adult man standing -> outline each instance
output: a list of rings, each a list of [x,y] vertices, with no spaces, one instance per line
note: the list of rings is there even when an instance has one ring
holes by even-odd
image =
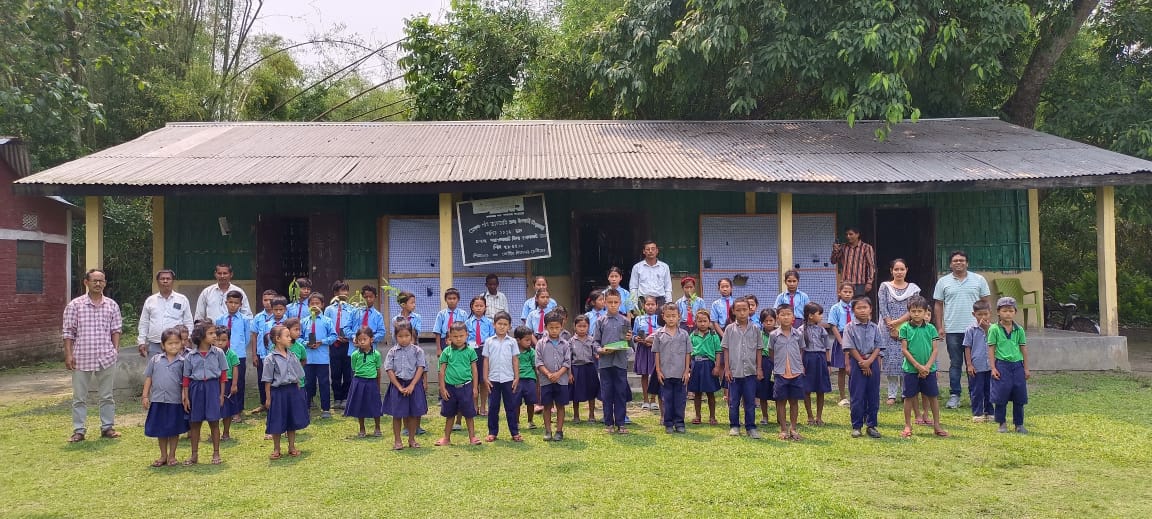
[[[979,274],[968,271],[968,256],[963,250],[956,250],[950,254],[950,267],[951,273],[938,279],[933,294],[935,301],[933,317],[939,335],[945,338],[950,361],[949,374],[950,396],[946,404],[946,408],[953,409],[958,408],[961,398],[961,378],[964,366],[964,352],[963,341],[966,329],[973,322],[972,313],[973,304],[980,299],[989,300],[990,290],[987,281]]]
[[[160,291],[148,297],[143,305],[139,321],[139,331],[137,342],[140,355],[149,358],[162,352],[160,341],[161,335],[164,330],[183,324],[190,332],[193,327],[193,317],[191,307],[185,295],[173,291],[174,273],[170,268],[158,271],[155,277]]]
[[[226,297],[227,293],[234,290],[239,292],[242,296],[242,302],[239,312],[250,320],[253,316],[247,295],[240,287],[232,284],[233,270],[231,264],[221,263],[216,265],[214,273],[216,283],[205,288],[200,294],[197,300],[195,315],[196,320],[208,319],[215,322],[217,318],[228,314],[226,303]]]
[[[662,307],[667,302],[672,300],[672,284],[669,266],[658,259],[659,250],[657,244],[650,240],[643,243],[643,250],[644,260],[637,263],[633,266],[629,282],[629,292],[639,300],[638,306],[642,306],[643,297],[651,296],[656,298],[658,307]]]
[[[86,435],[87,399],[92,381],[96,382],[100,404],[101,438],[118,438],[121,434],[114,429],[115,403],[113,395],[118,346],[122,331],[122,317],[118,304],[113,300],[103,295],[106,284],[105,273],[98,269],[91,269],[86,274],[83,281],[88,292],[70,301],[63,313],[62,337],[64,344],[66,369],[72,371],[73,403],[72,409],[73,433],[68,442],[84,441]]]
[[[834,243],[831,256],[830,262],[839,266],[841,270],[841,282],[852,284],[854,289],[854,297],[870,293],[874,285],[876,270],[876,261],[874,248],[861,240],[858,228],[854,227],[847,227],[845,235],[847,240],[847,244]]]

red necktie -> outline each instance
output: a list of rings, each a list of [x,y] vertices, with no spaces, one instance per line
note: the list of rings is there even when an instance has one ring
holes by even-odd
[[[338,313],[337,318],[335,324],[336,329],[339,331],[341,328],[341,312],[342,308],[339,304],[338,307]]]
[[[653,333],[653,329],[652,316],[650,315],[647,320],[648,326],[648,335],[650,335]]]
[[[368,325],[368,321],[370,313],[370,308],[365,308],[361,327],[367,327]]]
[[[313,318],[311,324],[311,334],[314,336],[316,332],[316,320],[317,319]]]
[[[450,310],[450,312],[448,318],[447,329],[448,327],[449,331],[454,322],[454,310]]]
[[[230,342],[232,330],[232,325],[233,315],[230,314],[228,317],[228,321],[227,325],[228,331],[228,344],[230,347]]]
[[[685,304],[687,315],[687,324],[690,328],[694,327],[694,322],[692,305],[692,301],[686,301],[686,306]]]
[[[540,314],[539,325],[539,333],[543,333],[544,329],[544,314],[541,310]]]
[[[789,300],[789,305],[793,307],[793,310],[795,307],[794,301],[795,295],[794,293],[790,293]]]
[[[725,299],[726,308],[726,312],[725,317],[726,322],[730,322],[731,320],[731,301],[730,297]]]
[[[481,322],[478,318],[476,321],[476,344],[479,345],[481,344]]]

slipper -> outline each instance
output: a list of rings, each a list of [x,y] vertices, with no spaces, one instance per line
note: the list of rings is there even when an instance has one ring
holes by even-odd
[[[903,438],[908,438],[912,437],[913,433],[911,428],[910,427],[906,427],[899,435]]]
[[[442,439],[439,439],[434,442],[434,446],[440,447],[444,446],[448,446],[452,444],[450,442],[449,440],[445,438],[440,438]]]
[[[522,435],[517,434],[517,435],[512,436],[512,440],[515,442],[523,442],[523,438]]]
[[[914,423],[917,425],[931,425],[931,422],[925,419],[917,418]]]
[[[269,434],[267,434],[264,436],[264,440],[267,441],[273,440],[273,435]]]
[[[621,426],[617,432],[619,434],[630,434],[630,431],[626,428],[622,427]]]
[[[710,419],[709,421],[709,425],[712,426],[714,426],[718,425],[718,421],[715,419]]]
[[[402,443],[398,442],[396,443],[395,443],[392,449],[392,450],[397,451],[402,450],[404,449],[404,445]]]
[[[702,422],[700,418],[694,418],[691,422],[692,424],[697,425],[701,424]]]
[[[815,421],[815,425],[818,426],[824,426],[825,424],[824,420],[818,419]]]
[[[188,458],[190,459],[186,459],[183,463],[184,466],[190,466],[197,465],[198,463],[198,459],[196,458]]]
[[[81,442],[85,440],[85,434],[77,432],[72,435],[67,441],[71,443]]]
[[[175,459],[171,459],[173,460],[169,460],[166,464],[168,466],[176,466],[181,465],[179,461]]]
[[[950,435],[947,431],[940,429],[934,431],[934,434],[939,437],[950,437]]]
[[[230,435],[222,435],[220,439],[220,441],[231,441],[232,439]]]
[[[895,405],[896,403],[896,399],[892,398],[888,398],[886,402],[888,406],[889,405]]]
[[[360,438],[365,438],[367,433],[362,431],[358,433],[357,437]]]
[[[817,425],[816,420],[810,419],[806,422],[809,426],[813,426]]]
[[[409,442],[408,447],[414,449],[419,448],[421,447],[420,443],[416,442]]]
[[[290,456],[295,457],[299,457],[301,453],[301,451],[299,450],[290,450],[289,453]]]
[[[102,431],[100,436],[103,438],[113,439],[121,437],[121,433],[120,433],[113,428],[109,428]]]
[[[379,430],[375,430],[372,435],[374,437],[382,437],[382,432]]]
[[[803,437],[797,432],[793,431],[790,435],[791,440],[796,441],[802,441]]]
[[[791,437],[789,433],[785,432],[781,432],[778,436],[781,441],[786,441],[790,439]]]
[[[211,459],[211,464],[214,465],[218,465],[222,463],[222,458],[218,455],[214,455]]]
[[[495,441],[497,437],[494,435],[489,435],[485,437],[485,441],[490,443]]]
[[[476,438],[471,438],[469,441],[470,445],[477,446],[482,444],[481,440],[480,440]]]
[[[269,459],[272,460],[276,460],[281,459],[282,455],[280,452],[274,452],[270,454]]]
[[[166,460],[164,459],[156,459],[151,465],[151,467],[156,468],[162,467],[166,465]]]

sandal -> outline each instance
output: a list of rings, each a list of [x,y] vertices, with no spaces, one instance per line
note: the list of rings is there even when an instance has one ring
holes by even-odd
[[[906,426],[900,434],[901,438],[911,438],[913,434],[913,432],[911,428]]]
[[[171,467],[172,466],[176,466],[180,465],[180,461],[179,461],[174,458],[167,461],[166,465]]]
[[[778,436],[779,440],[784,441],[790,440],[791,436],[788,432],[780,432]]]
[[[85,436],[83,433],[75,432],[67,441],[70,443],[75,443],[85,441]]]
[[[100,434],[101,438],[114,439],[121,437],[121,433],[120,433],[113,428],[107,428],[109,429],[102,430]]]
[[[517,442],[523,442],[523,438],[522,435],[517,434],[517,435],[512,436],[512,441]]]
[[[198,458],[196,457],[192,457],[187,459],[183,462],[184,467],[185,466],[190,466],[197,465],[198,463]]]
[[[942,429],[936,429],[938,430],[934,430],[934,432],[935,436],[942,437],[950,437],[950,434],[946,431]]]
[[[617,432],[617,434],[630,434],[630,432],[627,428],[621,427],[620,427]]]
[[[605,429],[605,433],[610,434],[614,433],[615,432],[613,427],[606,427]]]
[[[161,458],[163,459],[158,459],[154,461],[151,465],[151,467],[156,468],[162,467],[166,465],[166,459]]]
[[[289,450],[289,455],[292,457],[299,457],[302,451],[298,450]]]
[[[497,437],[494,435],[488,435],[485,437],[485,441],[489,443],[490,443],[495,441]]]
[[[404,445],[400,442],[396,442],[393,447],[392,450],[397,451],[403,450],[404,449]]]
[[[699,418],[695,418],[690,422],[694,425],[698,425],[702,423],[702,420]]]
[[[790,435],[791,440],[796,441],[802,441],[803,437],[797,432],[796,431],[792,431]]]
[[[808,420],[807,421],[807,425],[812,426],[813,426],[817,425],[816,420],[810,419]]]
[[[221,459],[220,455],[213,455],[211,459],[211,464],[214,465],[218,465],[222,463],[222,459]]]
[[[895,405],[896,403],[896,399],[894,398],[888,398],[886,402],[888,406],[889,405]]]
[[[470,438],[470,440],[469,441],[470,445],[477,446],[482,445],[482,441],[476,438]]]
[[[272,460],[277,460],[281,459],[282,455],[280,452],[274,452],[270,454],[269,459]]]
[[[931,422],[925,419],[921,418],[917,418],[914,423],[917,425],[931,425]]]
[[[710,426],[714,426],[718,425],[718,421],[714,418],[709,420],[709,424]]]
[[[818,419],[815,421],[815,425],[818,426],[824,426],[825,424],[825,423],[822,419]]]
[[[439,439],[434,442],[434,446],[440,447],[444,446],[448,446],[451,445],[450,441],[446,438],[443,438]]]
[[[357,437],[360,438],[365,438],[366,436],[366,432],[362,431],[358,433]]]
[[[409,442],[408,447],[414,449],[419,448],[422,446],[417,442]]]

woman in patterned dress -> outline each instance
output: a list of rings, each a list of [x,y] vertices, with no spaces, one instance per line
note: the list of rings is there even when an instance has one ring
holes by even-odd
[[[895,405],[901,393],[902,377],[902,360],[901,345],[898,336],[898,329],[904,322],[908,321],[907,304],[909,298],[920,293],[921,289],[915,284],[907,281],[907,264],[901,257],[891,261],[890,270],[893,280],[883,282],[878,289],[878,301],[881,323],[887,326],[889,343],[884,353],[882,371],[887,380],[888,405]],[[920,416],[917,409],[916,416]]]

